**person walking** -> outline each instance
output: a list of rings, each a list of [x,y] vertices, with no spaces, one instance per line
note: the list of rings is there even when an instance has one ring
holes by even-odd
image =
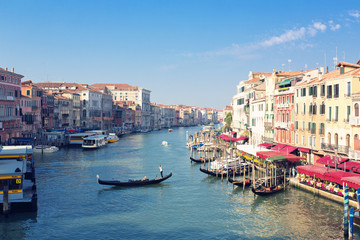
[[[160,170],[161,177],[163,177],[163,172],[161,164],[159,167],[159,172]]]

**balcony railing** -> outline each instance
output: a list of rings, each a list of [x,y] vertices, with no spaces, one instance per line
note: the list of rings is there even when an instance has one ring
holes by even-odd
[[[280,109],[288,108],[291,106],[287,103],[283,103],[285,104],[277,104],[277,108]]]
[[[273,128],[274,124],[274,121],[266,121],[268,122],[264,122],[264,127],[268,129],[269,128]]]
[[[360,126],[358,125],[360,125],[360,117],[351,116],[350,119],[349,123],[352,125]]]
[[[349,146],[340,145],[330,144],[322,143],[321,146],[322,149],[325,150],[331,151],[335,152],[337,150],[338,154],[339,153],[349,154]]]
[[[349,150],[349,158],[355,159],[356,160],[360,160],[360,150]]]
[[[275,128],[277,128],[288,129],[289,127],[289,122],[275,122],[274,124]]]
[[[0,121],[8,121],[17,120],[17,116],[0,116]]]

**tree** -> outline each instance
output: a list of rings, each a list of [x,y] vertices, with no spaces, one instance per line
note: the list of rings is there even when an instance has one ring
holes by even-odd
[[[231,130],[232,115],[230,111],[229,114],[228,112],[225,118],[225,121],[226,125],[225,123],[224,131]]]

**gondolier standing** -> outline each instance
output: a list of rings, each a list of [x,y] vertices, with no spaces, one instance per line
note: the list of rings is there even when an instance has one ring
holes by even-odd
[[[162,179],[163,177],[163,172],[162,167],[163,166],[159,165],[159,169]]]

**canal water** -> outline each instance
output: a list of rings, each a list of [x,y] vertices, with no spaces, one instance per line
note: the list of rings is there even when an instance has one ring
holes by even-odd
[[[199,130],[199,127],[174,129],[172,133],[165,130],[122,137],[119,141],[97,150],[85,150],[81,148],[66,148],[52,154],[35,154],[38,200],[38,212],[31,214],[12,214],[7,218],[1,217],[0,239],[343,239],[342,223],[343,219],[343,206],[339,204],[314,196],[310,193],[292,188],[272,196],[264,197],[254,196],[250,189],[234,188],[225,181],[208,176],[199,171],[200,164],[190,164],[189,151],[186,147],[186,132],[192,134]],[[136,188],[125,188],[97,185],[96,176],[98,173],[102,179],[112,179],[125,180],[144,177],[153,178],[159,176],[158,167],[161,163],[164,174],[173,173],[171,178],[158,185]],[[168,141],[168,146],[161,146],[163,140]],[[355,231],[360,232],[357,227]]]

